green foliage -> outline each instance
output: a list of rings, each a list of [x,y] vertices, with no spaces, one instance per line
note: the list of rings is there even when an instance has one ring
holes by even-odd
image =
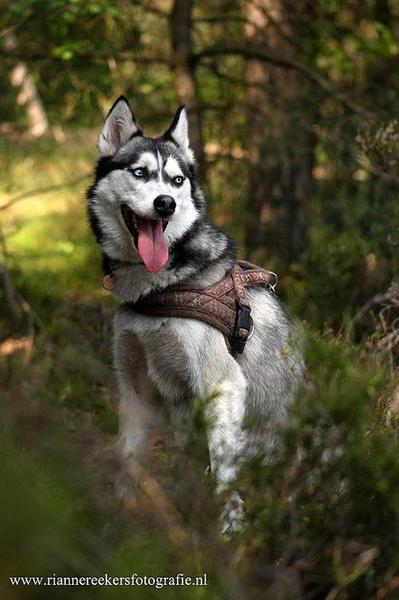
[[[98,359],[109,362],[109,350],[104,343],[104,322],[110,327],[111,310],[97,317],[99,306],[82,305],[53,314],[47,326],[47,339],[39,337],[34,358],[29,365],[16,355],[3,361],[0,381],[8,382],[1,415],[2,488],[0,510],[4,511],[2,534],[2,580],[7,582],[9,574],[101,575],[105,572],[118,576],[140,573],[154,576],[181,572],[194,575],[208,573],[208,588],[164,588],[164,597],[195,598],[230,598],[242,584],[249,598],[302,598],[315,591],[323,597],[334,590],[349,600],[372,599],[377,591],[389,586],[399,566],[396,542],[399,524],[399,496],[398,437],[385,417],[387,371],[346,339],[307,330],[308,380],[281,433],[281,446],[268,468],[254,460],[243,473],[239,484],[247,506],[247,528],[235,542],[222,542],[217,535],[217,513],[208,476],[203,472],[206,461],[201,405],[196,412],[190,443],[184,459],[167,440],[160,449],[154,469],[159,483],[185,536],[182,540],[164,519],[158,502],[152,503],[155,491],[137,492],[137,500],[127,511],[114,500],[113,483],[116,473],[108,451],[116,429],[116,402],[105,366]],[[86,598],[142,597],[143,589],[119,587],[85,589]],[[45,597],[41,588],[18,588],[18,598]],[[56,597],[76,597],[77,588],[58,589]],[[145,588],[145,597],[155,597],[156,590]]]
[[[253,542],[248,548],[248,561],[261,554],[267,563],[294,567],[302,576],[302,595],[315,589],[324,598],[329,592],[333,597],[372,599],[376,590],[389,582],[393,572],[398,568],[397,538],[399,523],[399,471],[397,459],[398,447],[397,431],[391,430],[384,420],[381,399],[385,392],[386,375],[384,368],[371,364],[367,358],[359,357],[358,348],[347,341],[309,332],[307,361],[312,382],[306,386],[283,434],[283,443],[275,463],[267,468],[255,462],[252,470],[241,484],[248,494]],[[284,598],[296,597],[287,593]]]

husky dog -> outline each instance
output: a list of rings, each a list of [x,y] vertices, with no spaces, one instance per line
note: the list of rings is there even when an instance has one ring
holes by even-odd
[[[229,489],[245,456],[261,451],[266,458],[271,453],[275,439],[273,428],[284,416],[300,380],[303,367],[301,353],[296,347],[294,329],[276,296],[265,286],[246,289],[255,328],[243,354],[234,359],[222,333],[208,324],[192,319],[146,316],[135,312],[131,305],[152,292],[182,283],[195,289],[204,288],[221,280],[231,268],[236,259],[234,242],[226,233],[207,220],[205,199],[197,181],[195,159],[189,140],[187,116],[184,107],[179,108],[169,129],[160,137],[150,138],[143,135],[126,99],[121,96],[110,109],[98,141],[99,156],[94,184],[88,192],[89,214],[94,233],[103,250],[104,273],[113,273],[115,285],[112,291],[120,305],[114,320],[114,363],[120,395],[120,447],[123,457],[139,459],[160,423],[162,403],[167,408],[177,432],[188,423],[193,398],[203,397],[206,407],[208,430],[207,434],[211,468],[215,475],[218,493]],[[222,529],[233,532],[239,526],[242,515],[242,500],[233,491],[226,504]],[[255,425],[249,430],[243,425],[247,416],[255,417]]]

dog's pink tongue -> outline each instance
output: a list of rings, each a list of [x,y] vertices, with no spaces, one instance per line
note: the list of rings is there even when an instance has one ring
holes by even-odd
[[[146,268],[150,273],[156,273],[162,269],[168,261],[169,253],[167,244],[163,234],[162,220],[152,220],[138,218],[138,252],[143,261]]]

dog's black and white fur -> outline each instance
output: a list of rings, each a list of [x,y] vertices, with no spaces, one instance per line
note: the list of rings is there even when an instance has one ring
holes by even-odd
[[[301,353],[297,348],[295,331],[276,296],[265,287],[247,289],[255,329],[242,355],[234,359],[221,332],[202,322],[188,319],[154,317],[137,314],[129,305],[151,292],[179,283],[198,288],[204,288],[222,279],[235,261],[235,245],[229,236],[207,220],[205,199],[197,181],[194,155],[190,147],[186,111],[180,107],[168,131],[159,138],[147,138],[142,134],[126,99],[122,97],[115,102],[108,115],[98,141],[99,157],[94,184],[88,192],[90,218],[94,233],[103,250],[105,273],[113,270],[116,286],[113,292],[120,305],[114,320],[114,361],[120,396],[120,448],[125,458],[139,458],[151,434],[160,424],[160,401],[167,406],[177,431],[188,422],[193,397],[203,397],[206,403],[209,454],[219,493],[233,482],[243,458],[249,454],[261,451],[268,457],[274,444],[273,427],[283,418],[296,390],[303,368]],[[137,239],[139,223],[161,219],[153,202],[158,197],[173,199],[170,215],[162,216],[164,240],[169,250],[169,259],[158,272],[149,272],[138,254]],[[240,500],[233,494],[231,503],[227,505],[223,519],[224,532],[239,527],[242,509]],[[255,424],[249,431],[244,425],[245,416],[255,417]]]

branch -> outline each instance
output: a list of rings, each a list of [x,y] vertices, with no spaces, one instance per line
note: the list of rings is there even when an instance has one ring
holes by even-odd
[[[243,82],[243,79],[238,77],[234,77],[223,72],[218,69],[214,61],[211,63],[204,63],[200,66],[209,70],[216,76],[220,79],[222,79],[227,82],[232,84],[242,86]],[[264,91],[265,89],[265,84],[256,82],[245,82],[246,88],[250,88],[257,89]]]
[[[6,27],[0,31],[0,40],[4,39],[2,38],[7,38],[10,34],[14,34],[28,23],[32,16],[32,14],[29,14],[16,23],[13,24]]]
[[[20,60],[29,62],[42,60],[44,61],[59,62],[63,63],[66,62],[63,58],[54,56],[47,52],[36,52],[29,54],[18,52],[6,52],[0,49],[0,55],[3,61],[15,62]],[[166,55],[160,56],[143,56],[130,51],[123,51],[112,54],[113,58],[120,60],[132,60],[140,64],[162,64],[167,66],[171,66],[172,62],[170,58]],[[108,52],[102,52],[100,53],[76,53],[68,64],[72,63],[75,61],[103,61],[109,59],[110,53]]]
[[[0,211],[5,210],[9,208],[16,203],[23,200],[36,195],[45,194],[65,188],[72,187],[77,185],[91,176],[91,173],[82,176],[74,180],[41,188],[39,188],[22,193],[9,200],[8,202],[0,206]]]
[[[206,16],[202,16],[194,17],[192,20],[194,24],[215,24],[224,23],[227,21],[236,22],[240,23],[244,25],[246,24],[250,24],[256,28],[258,28],[256,24],[248,20],[244,17],[239,15],[219,14],[221,15]]]
[[[265,62],[273,65],[279,67],[296,70],[304,75],[311,81],[316,84],[325,92],[343,104],[350,111],[360,115],[370,117],[373,113],[364,108],[354,104],[345,96],[332,87],[328,81],[312,69],[306,65],[297,61],[274,55],[262,49],[238,47],[211,47],[194,54],[193,60],[198,62],[202,59],[207,57],[226,56],[240,56],[246,59],[253,59]]]

